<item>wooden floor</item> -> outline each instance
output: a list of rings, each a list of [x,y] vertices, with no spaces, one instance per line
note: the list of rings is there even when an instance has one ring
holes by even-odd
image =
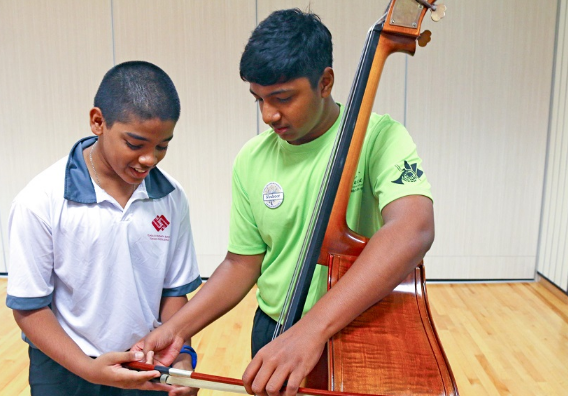
[[[484,284],[428,284],[428,295],[435,324],[453,370],[461,396],[500,395],[528,396],[533,395],[562,396],[568,394],[568,297],[543,281],[532,283]],[[193,343],[200,356],[199,372],[240,378],[250,356],[250,343],[249,339],[252,315],[256,306],[252,292],[237,308],[194,338]],[[5,307],[6,279],[0,279],[0,396],[29,396],[29,388],[27,384],[27,361],[26,346],[20,339],[20,334],[9,309]],[[201,390],[199,396],[222,395],[218,392]]]

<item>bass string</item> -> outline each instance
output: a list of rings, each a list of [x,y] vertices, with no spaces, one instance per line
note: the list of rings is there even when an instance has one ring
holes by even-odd
[[[307,253],[311,244],[314,243],[314,231],[317,221],[321,214],[324,197],[329,185],[333,166],[338,157],[340,147],[345,135],[345,121],[349,112],[352,108],[352,103],[354,99],[354,93],[361,83],[361,65],[363,65],[370,52],[370,41],[371,30],[370,30],[362,52],[354,81],[350,90],[337,136],[336,136],[318,193],[308,226],[289,286],[285,296],[284,303],[275,328],[272,339],[278,337],[284,330],[283,325],[292,314],[291,307],[291,302],[296,295],[300,292],[298,285],[300,275],[308,264],[306,261]]]

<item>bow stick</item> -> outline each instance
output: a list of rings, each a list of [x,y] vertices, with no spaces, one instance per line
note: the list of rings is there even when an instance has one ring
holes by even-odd
[[[176,385],[197,388],[244,394],[248,394],[241,380],[231,378],[198,373],[191,371],[178,369],[138,362],[130,362],[122,365],[126,368],[139,371],[150,371],[155,370],[161,373],[159,380],[160,383],[171,385]],[[366,394],[347,392],[339,392],[308,388],[299,388],[297,395],[302,396],[370,396]],[[385,396],[383,395],[373,395],[376,396]]]

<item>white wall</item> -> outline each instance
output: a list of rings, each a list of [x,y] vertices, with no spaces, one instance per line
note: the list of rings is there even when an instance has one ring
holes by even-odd
[[[74,140],[89,134],[87,114],[102,74],[115,63],[133,59],[153,61],[168,72],[178,87],[182,102],[182,116],[163,168],[177,178],[187,190],[202,274],[208,277],[226,251],[228,228],[231,162],[242,144],[265,126],[258,119],[255,104],[238,74],[238,61],[247,39],[257,22],[276,9],[289,7],[312,8],[330,29],[334,38],[336,83],[334,99],[345,102],[368,28],[383,14],[387,0],[258,0],[195,1],[119,0],[77,1],[0,0],[0,59],[4,60],[0,78],[0,142],[5,151],[1,159],[0,222],[6,242],[6,223],[11,199],[35,174],[67,153]],[[462,2],[447,0],[447,17],[437,24],[426,21],[423,27],[432,30],[432,42],[413,57],[395,54],[387,63],[374,109],[405,122],[416,142],[435,195],[437,239],[426,260],[428,279],[532,279],[535,273],[553,62],[556,0],[514,0]]]
[[[111,10],[109,1],[103,0],[84,2],[58,0],[49,2],[30,0],[1,0],[0,5],[0,104],[0,144],[2,151],[0,158],[0,217],[4,245],[7,249],[7,223],[11,201],[30,179],[46,167],[68,153],[70,146],[77,139],[88,134],[88,112],[100,79],[113,64]],[[0,273],[7,267],[0,264]]]
[[[473,2],[448,2],[448,16],[433,28],[433,42],[409,64],[408,83],[408,127],[414,136],[425,160],[425,169],[433,186],[435,201],[437,237],[427,261],[427,275],[431,278],[470,279],[532,279],[535,273],[550,97],[556,11],[556,0],[538,1],[499,1],[480,0]]]

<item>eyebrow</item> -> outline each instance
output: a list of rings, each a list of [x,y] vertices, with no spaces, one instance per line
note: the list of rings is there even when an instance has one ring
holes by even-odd
[[[292,89],[279,89],[268,94],[267,97],[269,97],[285,93],[288,93],[292,91]],[[256,93],[251,89],[249,89],[249,92],[254,95],[256,96],[260,96]]]
[[[131,132],[126,132],[127,135],[134,139],[142,141],[148,141],[150,140],[146,138]],[[166,142],[171,140],[173,139],[173,135],[163,140],[162,141],[162,142]]]

